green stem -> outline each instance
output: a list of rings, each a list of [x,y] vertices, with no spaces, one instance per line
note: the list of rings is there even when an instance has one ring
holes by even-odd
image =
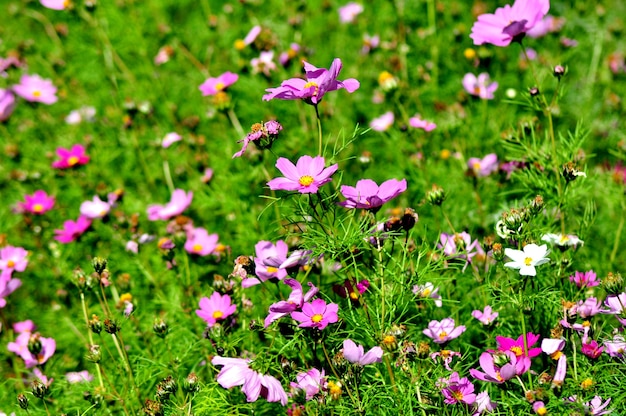
[[[620,217],[620,221],[617,228],[612,251],[610,257],[610,263],[613,264],[619,249],[621,236],[625,220],[624,215],[624,202],[622,199],[622,209]]]
[[[163,163],[163,168],[165,179],[165,180],[170,191],[170,193],[173,193],[175,188],[174,187],[173,180],[172,180],[170,168],[168,160],[164,160]]]
[[[86,324],[90,346],[94,344],[92,332],[89,326],[89,322],[87,308],[85,300],[84,294],[82,291],[80,294],[82,308],[84,317]],[[99,363],[95,363],[99,381],[100,386],[104,391],[104,385],[100,365]]]
[[[528,357],[528,342],[526,334],[527,334],[526,330],[525,321],[524,315],[522,310],[520,314],[520,317],[522,329],[523,349],[523,353],[524,357]],[[532,380],[531,373],[529,370],[527,373],[528,375],[529,389],[532,390]],[[520,299],[520,307],[524,308],[523,307],[523,299]]]
[[[319,112],[318,106],[316,103],[314,106],[316,115],[318,131],[318,155],[322,156],[323,140],[322,128],[320,115]]]

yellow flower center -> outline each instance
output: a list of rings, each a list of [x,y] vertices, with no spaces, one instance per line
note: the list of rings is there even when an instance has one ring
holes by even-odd
[[[396,340],[395,336],[391,335],[388,335],[384,337],[382,342],[386,345],[392,345],[394,344]]]
[[[444,340],[448,335],[446,331],[442,331],[439,335],[439,339],[442,340]]]
[[[225,86],[223,82],[219,82],[215,84],[215,89],[218,91],[222,91],[225,87]]]
[[[431,289],[427,288],[422,291],[422,296],[425,297],[429,296],[431,292]]]
[[[63,3],[63,7],[66,8],[68,8],[69,7],[71,3],[70,0],[65,0]]]
[[[440,157],[445,160],[448,159],[451,155],[451,154],[450,150],[444,149],[440,151]]]
[[[474,94],[478,95],[480,92],[480,88],[477,84],[475,87],[474,85],[473,92]]]
[[[496,371],[496,377],[498,381],[504,381],[504,380],[501,376],[500,372],[498,371]]]
[[[557,360],[563,355],[561,351],[557,351],[551,354],[550,353],[550,357],[555,360]]]
[[[473,165],[472,164],[474,170],[476,170],[476,171],[481,169],[481,165],[480,162],[474,162]]]
[[[546,408],[545,407],[541,407],[536,410],[536,414],[540,416],[544,416],[547,415],[548,412]]]
[[[8,260],[7,262],[7,266],[8,268],[12,268],[15,267],[15,262],[12,260]]]
[[[34,212],[38,213],[43,211],[43,207],[42,204],[37,203],[35,204],[34,204],[32,209],[33,209]]]
[[[77,164],[79,162],[79,158],[75,156],[72,156],[68,158],[67,162],[69,166],[73,166]]]
[[[251,126],[251,131],[254,133],[262,130],[263,129],[263,125],[260,123],[256,123]]]
[[[393,80],[394,76],[389,72],[388,71],[384,71],[380,73],[378,79],[379,84],[382,85],[391,80]]]
[[[590,325],[590,321],[586,320],[582,323],[583,328],[584,327],[589,327]]]
[[[215,319],[221,319],[223,316],[224,315],[222,311],[217,310],[213,312],[212,317]]]
[[[120,296],[120,302],[131,302],[133,298],[131,293],[125,293]]]
[[[466,50],[465,48],[464,54],[465,58],[469,60],[472,60],[477,57],[476,56],[477,54],[475,50],[471,48],[467,48]]]
[[[41,92],[38,90],[34,90],[36,91],[33,91],[32,95],[37,98],[41,96]]]
[[[316,314],[311,317],[312,322],[317,323],[318,323],[323,320],[323,315],[321,314]]]
[[[245,41],[241,39],[237,39],[234,44],[234,46],[236,49],[241,51],[242,50],[246,47]]]
[[[526,266],[530,266],[532,263],[533,259],[531,257],[527,257],[524,259],[524,263]]]
[[[268,266],[266,269],[268,273],[276,273],[278,270],[278,268],[272,266]]]
[[[591,378],[587,378],[581,382],[581,386],[583,389],[587,389],[593,386],[594,383],[592,379]]]
[[[515,346],[510,348],[510,351],[514,352],[518,357],[523,355],[523,349],[521,347]]]
[[[315,96],[317,95],[319,88],[318,84],[312,81],[308,81],[304,86],[305,89],[307,89],[311,87],[315,87],[315,89],[312,95]]]
[[[570,238],[566,235],[562,235],[559,240],[561,244],[566,243]]]
[[[311,185],[314,181],[314,179],[312,176],[308,175],[303,175],[305,176],[300,177],[299,182],[301,185],[306,187]]]
[[[445,358],[444,359],[449,357],[451,352],[450,350],[442,350],[440,353],[441,357]]]
[[[200,252],[202,249],[203,248],[201,244],[194,244],[192,247],[192,251],[195,252]]]
[[[462,392],[460,391],[454,391],[456,392],[452,392],[453,397],[458,401],[459,401],[463,400],[464,396]]]
[[[357,300],[359,297],[358,293],[353,291],[351,293],[350,291],[349,297],[353,300]]]

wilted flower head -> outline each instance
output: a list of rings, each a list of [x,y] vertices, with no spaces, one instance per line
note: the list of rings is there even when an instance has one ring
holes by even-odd
[[[270,180],[267,184],[273,190],[299,191],[301,193],[317,193],[319,187],[331,181],[331,176],[338,168],[337,163],[325,168],[325,159],[321,156],[312,157],[305,155],[300,157],[295,165],[287,159],[281,157],[276,161],[276,166],[284,176]]]
[[[237,74],[230,72],[226,72],[215,78],[209,78],[203,83],[199,86],[200,91],[202,92],[203,96],[212,96],[224,91],[228,87],[233,84],[237,81],[239,76]]]
[[[296,395],[298,391],[304,391],[305,395],[305,400],[312,400],[321,390],[326,388],[327,381],[326,383],[325,373],[323,369],[321,371],[315,368],[313,368],[308,371],[298,373],[296,377],[296,382],[291,382],[290,385],[295,392]]]
[[[374,209],[380,207],[386,202],[394,198],[401,193],[405,191],[407,186],[406,179],[399,180],[391,179],[384,182],[379,186],[372,179],[363,179],[358,181],[355,187],[342,185],[340,190],[342,194],[347,200],[339,203],[339,205],[349,208],[355,208]]]
[[[20,78],[20,82],[12,87],[14,93],[28,101],[33,102],[40,102],[48,105],[56,103],[58,99],[56,95],[57,89],[50,80],[44,79],[37,75],[29,75],[25,74]]]
[[[462,84],[467,93],[471,95],[476,96],[483,99],[494,99],[494,93],[498,87],[498,83],[494,82],[490,83],[490,76],[486,73],[480,73],[477,78],[473,73],[467,73],[463,79]]]
[[[61,147],[57,148],[56,152],[59,158],[59,159],[52,163],[52,167],[58,169],[66,169],[84,165],[89,162],[90,158],[85,152],[85,147],[79,144],[71,146],[73,147],[69,150]]]
[[[275,120],[271,120],[265,123],[255,123],[251,128],[251,132],[246,135],[246,137],[238,142],[239,143],[243,142],[242,149],[236,153],[231,157],[240,157],[246,150],[250,142],[254,142],[259,148],[270,148],[273,142],[278,136],[279,132],[283,130],[283,126]]]
[[[341,82],[337,78],[342,67],[341,59],[336,58],[331,65],[330,69],[318,68],[303,60],[304,68],[306,72],[306,80],[299,78],[294,78],[283,81],[279,87],[266,89],[267,94],[263,96],[263,100],[268,101],[275,98],[279,99],[290,100],[302,99],[309,104],[317,105],[321,100],[326,92],[333,91],[344,88],[351,93],[358,89],[361,84],[355,79],[347,79]]]

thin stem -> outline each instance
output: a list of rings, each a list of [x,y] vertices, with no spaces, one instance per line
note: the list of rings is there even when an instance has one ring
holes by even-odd
[[[624,216],[624,203],[622,199],[622,212],[620,216],[620,221],[617,228],[612,251],[610,257],[610,263],[613,264],[619,249],[621,236],[624,224],[625,219]]]
[[[232,107],[228,109],[227,113],[228,117],[236,131],[239,137],[243,137],[245,136],[245,132],[241,125],[237,116]]]
[[[521,311],[520,316],[521,323],[522,329],[523,349],[523,353],[524,357],[528,357],[528,342],[526,334],[525,318],[524,317],[523,311]],[[530,371],[528,371],[528,375],[529,387],[532,391],[532,380]],[[520,306],[523,305],[523,302],[520,302]]]
[[[175,188],[173,182],[170,169],[169,163],[166,159],[163,162],[163,168],[165,179],[165,180],[170,191],[170,193],[173,193]]]
[[[391,366],[389,356],[385,354],[384,359],[385,363],[390,379],[393,390],[397,393],[398,391],[395,381],[395,378],[393,370]]]
[[[81,302],[83,313],[87,328],[90,345],[94,345],[93,337],[91,329],[89,327],[89,322],[87,308],[84,295],[82,291],[80,294]],[[100,386],[104,391],[104,385],[100,365],[99,363],[95,363],[99,381]]]
[[[322,156],[323,140],[322,128],[320,115],[319,112],[318,106],[316,103],[314,106],[316,115],[318,131],[318,155]]]
[[[330,359],[324,343],[322,341],[321,345],[326,359],[331,369],[331,370],[337,379],[337,380],[341,380],[341,379]],[[359,402],[355,400],[355,399],[347,385],[344,385],[345,389],[355,406],[358,405]]]

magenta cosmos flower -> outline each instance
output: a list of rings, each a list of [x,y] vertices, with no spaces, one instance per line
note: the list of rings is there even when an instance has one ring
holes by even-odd
[[[228,87],[233,84],[237,81],[239,76],[237,74],[230,72],[226,72],[215,78],[209,78],[203,83],[199,86],[199,90],[202,92],[203,96],[210,96],[215,95],[223,91]]]
[[[391,179],[384,182],[379,186],[372,179],[363,179],[358,181],[355,187],[342,185],[340,190],[342,194],[347,200],[338,204],[347,208],[357,208],[372,209],[377,208],[406,190],[407,186],[405,178],[399,181],[395,179]]]
[[[291,313],[301,309],[305,302],[307,302],[318,293],[318,288],[314,286],[310,281],[308,284],[310,288],[304,295],[302,285],[296,279],[288,278],[282,281],[293,289],[286,301],[279,301],[270,305],[268,315],[264,321],[264,326],[267,327],[273,322]]]
[[[358,345],[353,341],[347,338],[343,343],[343,350],[342,350],[344,358],[349,362],[362,366],[382,361],[383,351],[381,347],[375,346],[366,353],[364,352],[364,348],[362,345]]]
[[[515,340],[511,338],[500,336],[496,336],[496,341],[498,345],[498,351],[503,352],[509,351],[514,353],[520,363],[521,373],[525,372],[530,368],[531,362],[531,358],[535,357],[541,354],[542,351],[540,347],[531,348],[539,339],[540,335],[535,335],[530,332],[526,334],[526,339],[528,351],[525,351],[524,342],[524,335],[521,335]]]
[[[196,314],[206,322],[208,327],[213,327],[217,322],[225,319],[236,311],[236,305],[231,303],[229,295],[222,295],[215,291],[210,298],[202,297],[199,303],[200,309],[196,310]]]
[[[460,378],[457,372],[453,372],[447,380],[444,380],[445,386],[441,392],[445,399],[443,403],[450,404],[456,404],[460,403],[471,406],[476,401],[476,397],[474,385],[469,381],[467,377]]]
[[[193,191],[186,192],[181,189],[174,189],[170,202],[165,205],[154,204],[148,206],[147,211],[149,220],[153,221],[160,220],[168,220],[180,214],[191,204],[193,197]]]
[[[271,190],[299,191],[301,193],[317,193],[319,187],[331,180],[330,176],[338,169],[338,165],[335,164],[325,168],[325,159],[321,156],[313,157],[306,155],[299,158],[295,165],[287,159],[282,157],[277,160],[276,166],[285,177],[271,179],[267,184]]]
[[[56,96],[57,89],[50,80],[44,79],[37,75],[30,75],[24,74],[20,79],[20,83],[13,86],[13,92],[26,100],[32,102],[40,102],[48,105],[56,103],[58,99]]]
[[[466,329],[464,325],[456,326],[453,318],[445,318],[440,321],[433,320],[429,323],[428,328],[423,330],[423,333],[430,338],[437,344],[443,344],[460,336]]]
[[[20,279],[14,278],[11,277],[13,271],[7,271],[3,270],[0,274],[0,308],[4,308],[7,303],[6,298],[18,288],[20,287],[22,283]]]
[[[480,15],[472,27],[470,36],[473,40],[475,45],[480,45],[485,43],[489,43],[498,46],[507,46],[513,41],[520,41],[530,29],[540,22],[547,13],[550,7],[550,0],[516,0],[512,6],[507,5],[502,8],[497,8],[494,14],[486,14]]]
[[[54,197],[48,195],[45,191],[41,190],[37,190],[33,195],[24,195],[24,202],[20,202],[18,205],[22,212],[26,212],[37,215],[40,215],[52,209],[55,203]]]
[[[187,233],[187,239],[185,243],[184,248],[188,253],[203,256],[207,256],[214,253],[218,245],[218,234],[208,234],[208,231],[203,228],[199,227],[193,229]]]
[[[575,274],[570,276],[569,279],[572,283],[575,283],[578,288],[588,287],[594,287],[599,285],[600,283],[595,272],[592,270],[585,272],[581,272],[575,271]]]
[[[251,360],[247,359],[214,356],[211,362],[214,365],[223,367],[217,376],[217,382],[224,388],[228,389],[237,386],[242,386],[242,391],[246,396],[248,402],[255,402],[259,397],[263,397],[269,402],[280,402],[283,406],[287,405],[288,397],[282,386],[278,380],[272,376],[260,374],[248,367]]]
[[[326,92],[333,91],[344,88],[350,93],[354,92],[360,87],[360,83],[355,79],[347,79],[343,81],[336,80],[343,65],[339,58],[335,58],[332,63],[330,69],[318,68],[304,61],[303,63],[306,74],[306,80],[299,78],[293,78],[283,81],[279,87],[266,89],[267,94],[263,96],[263,100],[268,101],[275,98],[279,99],[290,100],[302,99],[309,104],[316,105],[320,102]]]
[[[54,238],[61,243],[66,244],[76,240],[78,238],[91,226],[92,222],[90,218],[81,215],[76,221],[68,220],[63,223],[63,228],[54,230],[55,236]]]
[[[7,120],[11,115],[16,105],[16,100],[14,94],[8,89],[4,89],[0,88],[0,122]]]
[[[421,119],[420,115],[416,114],[416,115],[410,118],[409,120],[409,124],[411,127],[425,130],[427,133],[433,130],[438,126],[434,123],[426,120]]]
[[[473,73],[467,73],[462,80],[462,84],[465,90],[470,94],[478,97],[482,99],[494,99],[494,93],[498,87],[498,83],[494,82],[490,83],[490,79],[489,74],[485,73],[479,74],[477,78]]]
[[[336,323],[338,320],[338,305],[333,303],[328,304],[322,299],[316,299],[309,303],[304,303],[302,307],[302,311],[296,311],[291,313],[291,317],[300,323],[299,327],[310,327],[322,330],[330,323]]]
[[[59,158],[59,159],[52,163],[52,167],[58,169],[66,169],[84,165],[89,162],[90,159],[88,155],[86,154],[84,146],[77,144],[72,146],[69,150],[61,147],[57,148],[56,152]]]

